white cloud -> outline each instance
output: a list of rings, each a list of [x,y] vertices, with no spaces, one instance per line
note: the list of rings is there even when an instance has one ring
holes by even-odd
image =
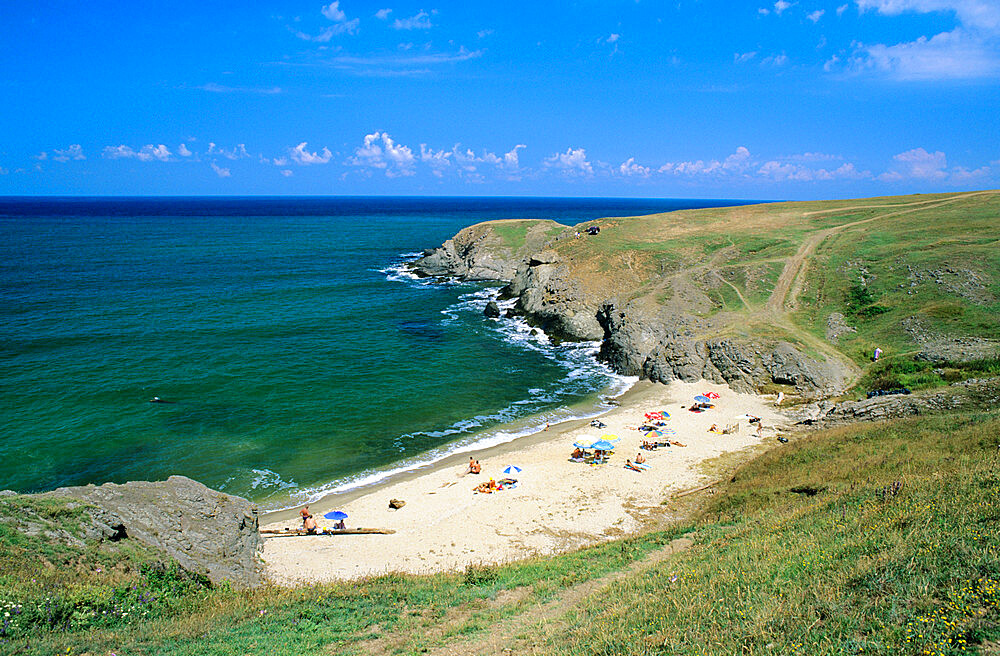
[[[379,10],[374,14],[376,18],[382,20],[386,20],[393,10],[389,8],[385,8]]]
[[[433,26],[430,20],[430,15],[425,11],[421,10],[415,15],[409,18],[403,19],[396,19],[392,26],[394,29],[401,30],[428,29],[432,28]]]
[[[848,4],[844,4],[837,7],[836,12],[838,17],[842,16],[844,12],[848,9]]]
[[[320,151],[310,153],[306,148],[308,142],[302,142],[294,148],[289,149],[290,158],[301,165],[324,164],[328,163],[332,157],[331,151],[325,147]]]
[[[643,166],[635,163],[634,157],[631,157],[618,167],[618,172],[624,176],[633,176],[645,178],[649,177],[651,173],[650,167]]]
[[[477,32],[477,36],[480,40],[494,33],[494,29],[482,29]]]
[[[182,143],[179,146],[177,150],[178,155],[185,157],[191,157],[193,154],[187,147],[186,145]]]
[[[774,4],[774,11],[779,15],[788,8],[792,6],[792,3],[788,2],[785,0],[777,0]]]
[[[914,41],[892,45],[877,44],[869,46],[861,45],[848,62],[854,72],[875,71],[903,80],[968,79],[993,77],[1000,73],[1000,53],[987,46],[981,39],[960,28],[951,31],[938,34],[929,39],[923,35]]]
[[[231,171],[227,168],[220,167],[213,162],[212,161],[211,167],[220,178],[226,178],[231,176]]]
[[[193,88],[213,93],[249,93],[273,95],[282,93],[282,89],[276,86],[268,88],[238,87],[222,85],[212,82],[210,82]],[[309,38],[306,34],[299,38]]]
[[[290,177],[294,174],[291,170],[287,169],[284,169],[280,171],[281,175],[285,177]]]
[[[942,180],[948,177],[946,170],[947,164],[945,153],[938,151],[931,153],[920,147],[897,154],[893,158],[896,163],[890,170],[878,177],[882,181],[896,181],[904,179],[933,180]]]
[[[340,0],[335,0],[334,2],[321,8],[321,13],[327,18],[332,21],[341,22],[346,20],[346,14],[339,8]]]
[[[209,146],[206,152],[207,155],[217,155],[232,160],[247,158],[251,157],[244,144],[238,144],[233,150],[227,150],[219,147],[213,142],[209,142]]]
[[[807,15],[807,17],[811,22],[817,23],[822,17],[825,13],[825,10],[816,10]]]
[[[287,166],[289,161],[287,157],[282,156],[273,159],[272,161],[274,165],[279,166]]]
[[[856,0],[860,12],[874,10],[884,15],[895,16],[910,11],[919,13],[942,12],[954,12],[959,22],[968,27],[992,31],[1000,29],[1000,5],[993,0]]]
[[[44,161],[48,159],[48,153],[45,151],[41,151],[38,155],[34,156],[34,159],[41,161]]]
[[[798,181],[802,182],[825,181],[840,179],[863,179],[872,177],[869,171],[857,171],[853,163],[845,163],[836,169],[830,170],[824,168],[812,169],[801,165],[773,160],[765,163],[756,171],[758,176],[778,181]]]
[[[856,0],[860,12],[873,10],[885,16],[897,16],[907,12],[923,13],[949,12],[954,14],[959,25],[950,31],[931,36],[923,35],[915,40],[896,44],[855,44],[855,52],[848,62],[850,71],[859,72],[875,72],[902,80],[970,79],[996,77],[1000,72],[1000,4],[993,0]]]
[[[83,153],[81,145],[77,144],[74,144],[63,150],[55,149],[53,152],[54,154],[52,158],[54,161],[63,162],[67,162],[71,160],[82,160],[86,159]]]
[[[395,143],[388,133],[377,131],[371,134],[366,135],[362,146],[356,149],[350,163],[356,166],[379,169],[384,171],[387,177],[411,176],[415,174],[414,168],[415,156],[409,147]]]
[[[750,51],[752,52],[740,53],[734,53],[734,62],[739,63],[743,63],[752,60],[757,55],[757,51]]]
[[[606,43],[616,43],[620,38],[620,34],[614,33],[613,33],[606,39]]]
[[[770,14],[770,10],[766,8],[759,8],[758,10],[758,14],[762,15],[766,15],[765,16]]]
[[[761,60],[761,64],[764,65],[777,66],[775,67],[786,65],[789,59],[785,53],[780,53],[782,54],[768,56]]]
[[[397,53],[366,56],[341,55],[332,58],[328,61],[334,67],[354,75],[365,76],[394,77],[423,75],[432,72],[427,66],[436,66],[465,61],[481,57],[484,51],[480,50],[470,51],[461,46],[457,52],[409,52],[405,49]]]
[[[137,151],[128,146],[122,145],[115,147],[110,146],[103,148],[102,157],[109,159],[124,159],[133,158],[145,162],[156,160],[163,161],[169,161],[171,153],[165,145],[161,144],[156,146],[149,144]]]
[[[544,164],[546,168],[552,168],[557,169],[568,175],[573,175],[588,176],[593,175],[593,166],[587,159],[586,153],[584,148],[573,149],[569,147],[565,153],[557,153],[545,159]]]

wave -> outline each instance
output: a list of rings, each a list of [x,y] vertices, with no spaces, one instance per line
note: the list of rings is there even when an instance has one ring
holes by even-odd
[[[621,376],[596,359],[600,342],[583,342],[555,344],[541,329],[531,326],[521,317],[504,317],[505,310],[513,308],[516,300],[499,300],[499,287],[480,288],[473,283],[451,279],[443,283],[474,287],[458,297],[457,301],[441,310],[442,324],[446,325],[476,314],[486,337],[501,340],[518,348],[534,351],[566,371],[564,377],[549,387],[535,387],[528,390],[529,397],[515,401],[493,413],[463,419],[439,430],[401,434],[395,442],[402,451],[407,441],[416,437],[452,439],[448,443],[407,459],[386,469],[369,470],[321,485],[290,490],[282,486],[274,491],[290,492],[291,507],[316,501],[329,494],[342,493],[379,484],[393,477],[427,468],[453,455],[478,451],[537,433],[550,424],[597,417],[614,407],[608,400],[623,393],[638,381],[637,377]],[[436,279],[418,277],[404,265],[421,254],[400,254],[400,260],[380,270],[389,281],[421,286],[442,283]],[[500,319],[482,319],[485,307],[490,300],[496,301],[501,310]],[[568,403],[589,395],[597,395],[597,399],[590,407],[572,409]]]

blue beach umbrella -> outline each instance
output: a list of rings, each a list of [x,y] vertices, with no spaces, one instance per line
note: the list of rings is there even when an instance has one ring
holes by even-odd
[[[704,403],[711,404],[712,400],[705,396],[700,395],[694,397],[694,401],[698,402],[699,403]]]
[[[595,450],[606,451],[610,451],[615,449],[615,444],[612,443],[606,440],[600,440],[591,445],[591,448]]]
[[[587,450],[591,449],[591,445],[588,443],[578,442],[576,442],[572,445],[575,447],[583,450]]]
[[[342,520],[347,518],[348,516],[345,512],[337,510],[338,511],[332,511],[325,514],[324,518],[332,520]]]
[[[503,473],[509,476],[519,474],[522,470],[521,468],[514,465],[510,465],[505,470],[504,468]]]

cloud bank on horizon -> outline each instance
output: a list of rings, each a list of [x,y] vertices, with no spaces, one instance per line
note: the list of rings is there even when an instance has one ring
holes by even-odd
[[[0,28],[4,96],[0,118],[9,128],[0,139],[0,194],[382,194],[664,196],[751,198],[817,198],[1000,187],[1000,3],[993,0],[877,0],[728,3],[717,0],[675,3],[615,2],[578,11],[559,3],[472,7],[462,3],[372,5],[339,0],[332,2],[279,2],[238,12],[210,6],[158,2],[105,15],[77,6],[4,8]]]

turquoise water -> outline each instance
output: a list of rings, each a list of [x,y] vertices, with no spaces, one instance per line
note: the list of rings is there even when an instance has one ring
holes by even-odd
[[[599,394],[628,385],[592,359],[594,345],[554,347],[514,322],[484,319],[481,311],[494,287],[420,282],[398,274],[398,264],[419,250],[439,244],[466,225],[492,218],[551,218],[570,224],[598,216],[631,215],[725,202],[544,199],[0,199],[0,487],[26,492],[94,482],[161,479],[179,473],[274,509],[377,480],[392,472],[420,466],[453,451],[510,439],[544,423],[596,408]],[[149,404],[153,395],[174,403]]]

